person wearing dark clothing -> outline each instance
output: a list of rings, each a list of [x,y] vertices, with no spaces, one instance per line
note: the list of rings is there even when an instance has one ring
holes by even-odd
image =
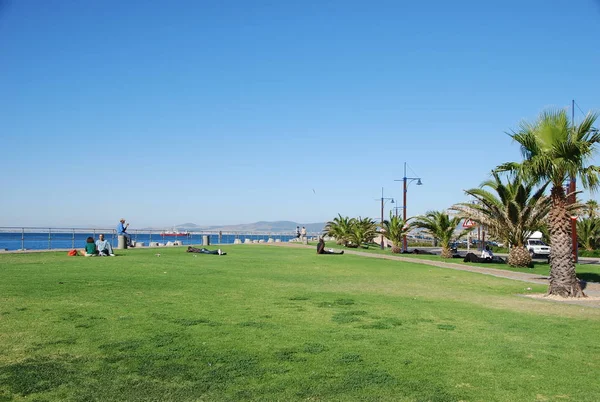
[[[435,253],[424,250],[415,249],[411,252],[409,253],[415,254],[432,255],[436,255]]]
[[[473,253],[467,253],[463,261],[464,262],[481,262],[482,259],[475,254]]]
[[[317,254],[334,254],[339,255],[344,254],[344,253],[343,249],[341,252],[335,252],[331,250],[325,250],[325,243],[323,239],[324,238],[321,238],[318,243],[317,246]]]
[[[465,257],[463,261],[464,262],[486,263],[506,263],[503,259],[499,257],[485,258],[478,257],[476,254],[472,253],[468,253]]]
[[[214,250],[209,250],[205,248],[201,248],[201,249],[190,246],[187,248],[187,252],[196,253],[210,254],[219,255],[226,255],[226,253],[221,250],[222,249]]]

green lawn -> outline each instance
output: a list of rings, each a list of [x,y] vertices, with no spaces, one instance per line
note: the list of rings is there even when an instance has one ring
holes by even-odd
[[[484,264],[465,263],[462,259],[443,259],[438,255],[395,254],[392,254],[389,248],[383,250],[376,246],[371,245],[366,249],[361,248],[351,249],[345,248],[331,241],[326,243],[326,248],[333,248],[337,250],[349,250],[379,254],[394,255],[411,258],[449,262],[469,266],[477,265],[479,267],[500,269],[509,271],[518,272],[533,273],[539,275],[549,275],[550,266],[545,259],[534,259],[534,268],[518,268],[512,267],[507,264],[494,263]],[[585,263],[581,263],[576,266],[577,276],[581,279],[587,281],[600,283],[600,265]],[[459,250],[459,253],[463,255],[466,254],[466,250]],[[479,254],[476,250],[475,254]]]
[[[517,294],[546,291],[544,287],[483,275],[410,263],[348,255],[338,256],[316,255],[313,249],[252,245],[227,246],[228,256],[187,254],[182,248],[126,250],[114,258],[67,257],[66,253],[0,254],[0,400],[121,401],[221,401],[253,400],[270,401],[316,400],[339,401],[474,401],[597,400],[600,393],[600,346],[596,337],[600,330],[600,309],[528,299]]]

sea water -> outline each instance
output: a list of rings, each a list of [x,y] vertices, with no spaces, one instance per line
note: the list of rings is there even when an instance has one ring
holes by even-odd
[[[99,233],[105,233],[105,239],[111,243],[113,247],[117,246],[118,239],[117,234],[98,231],[86,233],[82,232],[73,233],[39,232],[16,232],[0,232],[0,250],[24,250],[80,249],[85,247],[86,239],[91,236],[97,241]],[[268,238],[277,239],[286,242],[297,236],[286,234],[263,234],[249,233],[222,234],[220,242],[218,233],[210,233],[194,234],[179,236],[163,236],[159,233],[132,233],[131,236],[134,241],[139,242],[143,242],[146,247],[152,242],[166,243],[168,242],[180,241],[185,245],[197,245],[202,244],[203,236],[209,236],[210,244],[233,244],[236,239],[240,239],[243,242],[247,239],[267,242]]]

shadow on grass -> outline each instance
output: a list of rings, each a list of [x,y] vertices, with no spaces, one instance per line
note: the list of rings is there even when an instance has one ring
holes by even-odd
[[[69,382],[75,372],[66,361],[42,357],[30,358],[20,362],[4,366],[0,368],[0,380],[10,389],[12,393],[25,396],[35,393],[40,393],[49,391]]]
[[[50,356],[38,356],[0,366],[0,400],[12,400],[15,396],[36,400],[127,400],[131,401],[160,400],[273,400],[283,396],[277,385],[258,388],[250,386],[248,379],[262,380],[293,371],[298,377],[288,384],[290,389],[283,400],[294,394],[310,399],[327,400],[342,396],[357,396],[356,392],[377,393],[382,395],[401,394],[401,399],[422,400],[459,400],[458,395],[434,381],[425,388],[417,381],[390,373],[364,361],[359,353],[349,351],[338,357],[327,345],[319,343],[306,343],[274,350],[272,354],[262,354],[233,349],[195,345],[185,346],[194,336],[178,332],[168,332],[141,339],[124,339],[98,345],[96,354],[78,358],[71,354],[54,354]],[[309,374],[322,377],[323,382],[316,382],[304,377],[303,367],[307,364],[315,364],[314,358],[322,354],[321,360],[340,364],[333,373],[331,368],[316,369]],[[354,310],[346,312],[351,316],[365,316],[363,311]],[[400,325],[399,321],[387,318],[386,327]],[[404,365],[410,364],[411,360],[405,360]],[[48,344],[64,344],[59,341]]]
[[[585,288],[587,282],[591,282],[600,283],[600,275],[595,273],[577,273],[577,276],[580,281],[582,281],[582,288]]]

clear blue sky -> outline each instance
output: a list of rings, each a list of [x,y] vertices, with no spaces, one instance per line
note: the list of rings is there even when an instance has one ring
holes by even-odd
[[[386,197],[402,197],[403,162],[410,165],[409,176],[420,176],[425,185],[408,187],[408,216],[448,207],[466,199],[462,190],[478,186],[498,163],[520,159],[519,149],[506,134],[523,119],[533,120],[546,106],[569,107],[573,98],[584,111],[600,109],[600,5],[596,0],[459,1],[270,1],[12,0],[0,8],[0,167],[2,174],[0,226],[114,225],[121,216],[132,222],[132,227],[173,225],[188,222],[207,225],[245,223],[261,220],[292,220],[305,223],[330,220],[337,214],[378,218],[382,186]]]

